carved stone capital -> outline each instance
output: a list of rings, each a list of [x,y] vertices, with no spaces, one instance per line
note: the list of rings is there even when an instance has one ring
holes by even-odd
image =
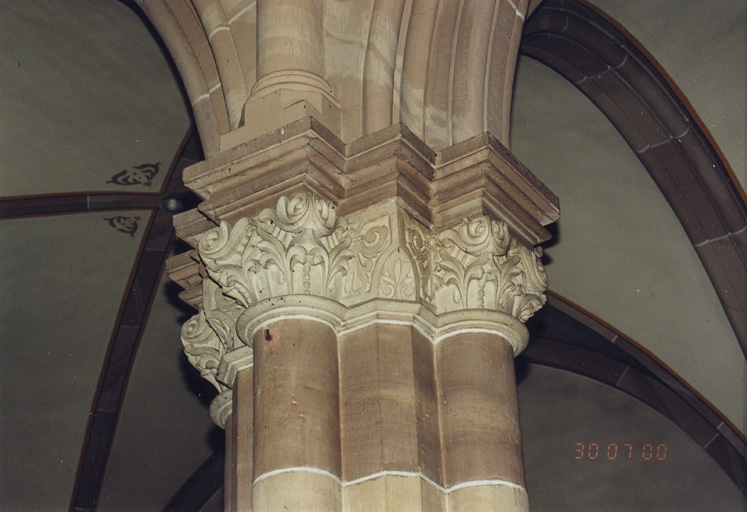
[[[429,281],[429,291],[432,295],[432,302],[440,313],[461,309],[486,309],[504,312],[524,322],[544,305],[547,277],[540,259],[540,249],[530,250],[516,242],[509,232],[505,223],[493,220],[485,216],[465,220],[457,226],[442,231],[430,239],[430,247],[426,254],[432,258],[432,270]]]
[[[202,311],[190,320],[182,328],[182,340],[189,360],[221,393],[232,386],[237,368],[252,364],[246,349],[252,345],[252,333],[239,326],[269,306],[277,312],[300,305],[310,308],[327,309],[338,332],[351,324],[352,318],[362,318],[374,303],[376,311],[412,311],[411,318],[424,318],[423,325],[437,325],[463,311],[492,325],[526,321],[544,304],[547,281],[539,253],[517,243],[505,223],[485,216],[473,216],[451,227],[435,231],[430,230],[392,200],[339,217],[333,203],[306,191],[289,197],[282,195],[274,208],[266,208],[254,217],[244,217],[233,225],[225,221],[201,237],[196,251],[204,271]],[[519,352],[524,342],[510,340]]]

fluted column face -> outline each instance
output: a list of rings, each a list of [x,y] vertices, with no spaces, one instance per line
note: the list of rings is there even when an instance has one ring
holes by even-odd
[[[512,359],[528,342],[523,323],[543,305],[546,276],[537,252],[518,244],[504,223],[485,216],[474,216],[447,228],[431,230],[392,200],[341,217],[332,203],[309,192],[280,197],[275,207],[207,231],[200,239],[197,252],[204,277],[202,311],[185,324],[181,335],[189,361],[221,392],[210,410],[215,421],[223,427],[237,401],[230,398],[238,376],[253,371],[253,384],[242,383],[238,393],[253,393],[253,481],[230,483],[235,495],[251,484],[255,511],[309,506],[309,510],[396,510],[405,504],[415,510],[468,510],[476,504],[505,503],[495,510],[526,510],[526,503]],[[233,421],[231,432],[242,429]]]

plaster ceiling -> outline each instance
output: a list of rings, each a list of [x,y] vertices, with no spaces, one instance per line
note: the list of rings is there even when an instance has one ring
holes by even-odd
[[[2,195],[9,196],[89,191],[121,191],[123,186],[111,180],[117,172],[147,163],[161,163],[152,185],[134,185],[139,193],[157,191],[173,156],[189,124],[189,115],[185,108],[179,83],[174,78],[168,61],[141,20],[119,2],[100,2],[81,0],[66,2],[43,0],[31,5],[27,2],[3,0],[0,22],[2,45],[0,90],[5,101],[0,104],[1,137],[0,146],[3,166]]]
[[[512,150],[562,200],[562,217],[557,226],[556,240],[546,250],[551,288],[624,332],[655,354],[707,397],[736,423],[743,425],[745,410],[745,391],[743,386],[725,386],[719,375],[735,375],[738,381],[745,382],[745,359],[708,278],[673,212],[634,154],[602,114],[579,92],[554,72],[532,60],[522,60],[518,74],[514,108]]]
[[[737,489],[695,443],[660,415],[629,396],[596,381],[544,366],[531,366],[519,388],[524,455],[527,468],[527,486],[532,510],[562,512],[606,510],[610,512],[708,510],[738,511],[744,500]],[[552,427],[557,434],[547,436],[548,418],[552,418]],[[655,488],[655,492],[645,492],[647,488]]]
[[[178,330],[192,311],[177,299],[178,287],[164,277],[159,265],[172,248],[168,227],[171,213],[162,207],[164,196],[192,201],[177,185],[182,168],[202,158],[176,75],[151,30],[131,7],[115,1],[0,0],[0,252],[0,340],[3,350],[0,396],[0,507],[4,510],[60,510],[79,504],[103,510],[220,510],[221,431],[211,423],[206,408],[214,393],[182,356]],[[532,510],[638,510],[698,510],[718,497],[718,510],[739,510],[745,498],[719,464],[713,450],[729,434],[724,419],[745,432],[747,364],[712,285],[677,218],[633,152],[603,115],[573,86],[541,64],[523,57],[517,68],[511,150],[560,197],[563,211],[556,238],[546,249],[552,290],[593,314],[585,315],[555,295],[547,312],[532,325],[538,348],[521,359],[520,400]],[[595,5],[617,19],[658,60],[690,101],[743,185],[745,177],[745,3],[667,2],[596,0]],[[645,466],[580,466],[573,458],[576,442],[592,442],[609,443],[622,438],[641,445],[649,440],[670,445],[669,465]],[[702,404],[687,386],[713,404],[723,417],[704,405],[689,419],[652,383],[644,393],[625,383],[635,373]],[[591,352],[612,357],[569,372],[547,366],[569,367],[561,353],[575,353],[595,335],[599,339]],[[633,359],[633,340],[680,376],[681,383],[653,360]],[[677,493],[698,486],[697,498],[683,503]],[[699,485],[677,483],[695,467]],[[553,497],[569,485],[584,491]]]
[[[103,218],[112,214],[88,213],[51,217],[34,217],[0,222],[0,238],[3,242],[0,260],[0,276],[3,355],[1,364],[3,378],[1,423],[3,503],[23,502],[29,476],[35,473],[38,467],[55,467],[39,484],[39,508],[53,510],[59,505],[59,491],[74,486],[81,446],[84,441],[88,417],[99,379],[100,363],[106,355],[109,338],[141,239],[114,231]]]

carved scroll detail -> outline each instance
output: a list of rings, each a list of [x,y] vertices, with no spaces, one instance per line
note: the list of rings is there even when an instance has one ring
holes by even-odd
[[[208,323],[203,310],[199,314],[195,315],[182,326],[181,337],[185,353],[190,363],[200,371],[201,376],[207,380],[221,392],[227,388],[217,380],[216,376],[221,357],[225,352],[225,346]]]
[[[434,301],[439,312],[458,309],[486,309],[497,310],[511,315],[525,323],[545,302],[544,292],[547,286],[547,277],[540,259],[539,249],[532,251],[518,244],[508,231],[506,224],[482,216],[464,221],[456,227],[444,230],[438,234],[430,252],[433,257],[433,288],[436,294]]]
[[[337,219],[332,204],[305,192],[291,198],[281,197],[276,208],[263,210],[255,219],[243,218],[232,227],[225,221],[217,228],[207,232],[200,240],[198,251],[210,278],[221,286],[223,293],[233,298],[246,308],[263,299],[290,294],[312,294],[338,299],[341,290],[340,279],[347,275],[353,254],[349,249],[351,241],[346,229],[346,219]]]
[[[242,218],[233,227],[225,222],[201,236],[198,252],[205,274],[203,285],[203,310],[183,326],[182,338],[189,361],[220,391],[227,389],[227,383],[219,381],[218,368],[223,355],[252,341],[239,339],[236,324],[240,315],[259,301],[295,294],[320,296],[352,307],[372,299],[384,299],[421,304],[437,314],[466,309],[483,309],[504,312],[524,322],[544,304],[547,281],[539,253],[518,244],[511,235],[506,224],[483,216],[470,218],[453,227],[432,233],[421,224],[401,211],[384,213],[375,218],[356,222],[337,216],[333,204],[309,193],[302,193],[291,197],[281,197],[275,208],[265,209],[253,218]]]

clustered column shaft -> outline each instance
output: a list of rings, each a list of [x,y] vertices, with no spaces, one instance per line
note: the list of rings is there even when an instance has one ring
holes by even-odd
[[[339,510],[341,500],[339,479],[341,462],[340,438],[338,364],[336,334],[329,326],[307,319],[284,319],[268,323],[254,335],[255,366],[253,388],[243,389],[237,392],[254,393],[254,458],[253,501],[254,509],[271,511],[302,510],[311,507],[316,510]],[[250,481],[238,485],[251,485]]]
[[[338,336],[327,324],[304,318],[290,318],[267,323],[254,335],[254,366],[238,373],[234,389],[234,410],[227,422],[228,448],[235,459],[227,465],[227,510],[242,510],[247,503],[261,511],[306,510],[384,511],[397,510],[478,510],[527,510],[516,402],[512,345],[497,335],[480,332],[455,334],[435,343],[412,326],[381,322]],[[243,436],[252,432],[237,423],[253,426],[253,442]]]

